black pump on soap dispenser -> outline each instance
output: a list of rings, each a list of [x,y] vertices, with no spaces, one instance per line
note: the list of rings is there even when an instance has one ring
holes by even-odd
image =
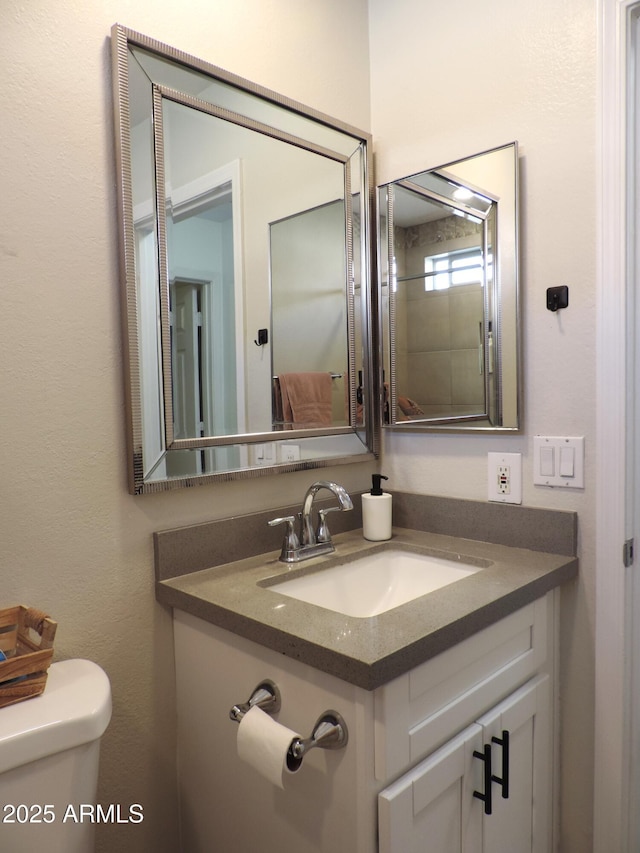
[[[381,541],[390,539],[392,535],[392,495],[382,491],[381,480],[389,479],[381,474],[372,474],[372,486],[370,492],[362,495],[363,535],[365,539],[373,541]]]
[[[388,480],[387,476],[380,474],[372,474],[372,487],[369,493],[374,496],[382,496],[383,492],[381,486],[381,480]]]

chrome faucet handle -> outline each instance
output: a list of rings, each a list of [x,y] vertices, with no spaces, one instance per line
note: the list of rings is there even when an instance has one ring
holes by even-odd
[[[293,516],[288,516],[284,517],[279,517],[268,521],[269,526],[275,526],[283,523],[287,525],[281,551],[280,560],[286,562],[291,562],[295,560],[299,554],[300,546],[299,540],[294,528],[296,518]]]
[[[316,540],[318,543],[325,542],[331,542],[331,535],[326,522],[326,515],[331,512],[338,512],[343,510],[340,506],[335,506],[318,510],[319,523],[316,535]]]

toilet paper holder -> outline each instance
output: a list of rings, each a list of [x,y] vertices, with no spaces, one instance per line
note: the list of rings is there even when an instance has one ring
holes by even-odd
[[[253,707],[256,706],[266,713],[272,715],[278,713],[281,707],[281,699],[280,692],[276,684],[267,679],[256,686],[247,702],[234,705],[229,712],[230,719],[239,723],[247,712]]]
[[[348,731],[345,721],[337,711],[327,709],[317,720],[308,738],[295,737],[290,744],[286,760],[289,770],[297,770],[307,752],[313,748],[331,749],[332,750],[344,748],[348,741]],[[257,685],[247,702],[234,705],[230,710],[229,715],[231,720],[240,723],[243,717],[252,707],[256,706],[269,715],[277,713],[281,708],[281,698],[279,689],[275,683],[267,679]]]

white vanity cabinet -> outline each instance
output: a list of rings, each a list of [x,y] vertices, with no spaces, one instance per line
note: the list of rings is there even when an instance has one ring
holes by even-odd
[[[369,691],[177,610],[174,619],[178,713],[178,763],[184,853],[259,849],[263,853],[415,853],[428,849],[434,853],[547,853],[552,852],[554,592],[514,612],[374,690]],[[332,708],[342,715],[350,732],[347,747],[337,751],[311,749],[298,772],[286,779],[284,790],[271,784],[238,759],[236,749],[237,724],[229,720],[229,708],[247,700],[258,683],[267,678],[279,685],[283,704],[276,720],[307,737],[320,713]],[[491,815],[475,792],[484,796],[484,761],[474,755],[490,749],[492,777],[503,778],[504,744],[504,732],[508,732],[508,799],[499,781],[491,781]]]
[[[549,812],[550,768],[548,757],[549,713],[549,676],[543,675],[533,680],[452,739],[382,792],[379,796],[379,853],[422,853],[426,849],[447,853],[544,853],[551,849]]]
[[[379,794],[379,853],[422,853],[427,847],[439,853],[547,853],[553,849],[552,826],[553,756],[552,725],[553,716],[553,599],[551,593],[376,691],[376,776],[381,779],[411,768]]]

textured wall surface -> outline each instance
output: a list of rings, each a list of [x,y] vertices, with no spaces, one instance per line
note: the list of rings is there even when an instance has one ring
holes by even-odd
[[[517,140],[521,157],[521,272],[523,329],[524,429],[522,436],[479,437],[388,434],[385,444],[384,473],[390,476],[389,487],[435,495],[487,499],[487,452],[515,452],[523,454],[523,504],[573,510],[579,513],[580,582],[563,593],[561,623],[562,780],[561,851],[577,853],[591,849],[591,807],[592,799],[595,465],[595,212],[596,30],[595,5],[589,0],[543,0],[535,4],[493,0],[480,4],[460,0],[426,4],[417,0],[370,0],[372,75],[372,119],[378,182],[385,182]],[[532,451],[534,435],[585,435],[585,490],[560,491],[532,485]],[[561,284],[570,286],[570,309],[553,314],[546,309],[545,288]]]
[[[177,4],[122,0],[57,0],[53,3],[6,0],[0,4],[1,127],[0,182],[4,213],[0,225],[0,270],[4,318],[0,340],[2,416],[0,551],[2,598],[6,603],[23,602],[46,608],[59,622],[56,644],[57,657],[89,657],[103,666],[113,683],[114,715],[103,744],[99,797],[102,803],[143,804],[145,817],[141,824],[99,826],[99,851],[177,851],[174,684],[171,617],[154,599],[152,531],[297,502],[315,476],[311,472],[133,498],[126,491],[124,423],[109,29],[117,21],[368,130],[369,106],[366,2],[299,0],[186,0]],[[354,491],[367,486],[369,466],[344,466],[328,473]],[[276,548],[282,532],[274,531]]]

